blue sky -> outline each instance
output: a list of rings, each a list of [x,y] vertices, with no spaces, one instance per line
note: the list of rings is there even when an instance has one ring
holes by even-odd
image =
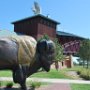
[[[83,37],[90,38],[90,0],[0,0],[0,30],[12,30],[13,32],[13,28],[14,29],[12,24],[11,23],[11,22],[24,18],[28,17],[33,15],[33,13],[31,9],[33,5],[34,1],[37,1],[41,7],[42,9],[42,14],[46,16],[47,16],[48,13],[50,16],[50,18],[54,19],[62,24],[58,25],[57,31],[58,30],[63,31],[75,34]]]

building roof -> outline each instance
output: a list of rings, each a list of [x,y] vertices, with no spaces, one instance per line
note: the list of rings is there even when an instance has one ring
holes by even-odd
[[[83,39],[85,39],[85,38],[77,35],[65,32],[61,31],[57,31],[56,34],[60,36],[64,36],[71,37],[75,37]]]
[[[60,36],[75,37],[82,39],[86,39],[83,37],[77,36],[77,35],[65,32],[61,31],[57,31],[56,34]],[[0,37],[9,36],[13,35],[17,35],[18,34],[13,31],[5,30],[0,30]],[[19,35],[22,35],[22,33],[19,33]]]
[[[12,22],[12,24],[18,23],[23,21],[27,21],[26,20],[35,18],[40,17],[48,20],[57,24],[61,24],[60,23],[54,20],[49,18],[49,17],[39,14],[29,17],[19,20]]]

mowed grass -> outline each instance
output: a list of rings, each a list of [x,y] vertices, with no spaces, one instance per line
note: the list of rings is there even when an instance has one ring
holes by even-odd
[[[7,84],[11,84],[12,82],[13,86],[20,86],[20,84],[16,83],[15,83],[12,81],[0,81],[0,86],[6,86]],[[30,84],[34,84],[39,85],[37,84],[42,85],[47,85],[51,83],[42,82],[32,81],[27,81],[26,84],[28,86],[32,85]],[[1,89],[0,88],[0,90],[1,90]]]
[[[71,84],[71,90],[90,90],[90,84]]]
[[[75,66],[71,68],[66,68],[62,70],[66,71],[77,71],[78,69],[82,69],[84,67],[82,66]]]
[[[0,77],[11,77],[12,76],[12,72],[8,70],[4,71],[1,70],[0,73]]]
[[[44,72],[46,71],[42,72],[36,73],[30,76],[31,79],[31,77],[44,78],[57,78],[61,79],[62,77],[62,79],[66,78],[70,78],[68,77],[64,74],[62,70],[60,71],[61,70],[58,71],[54,69],[53,69],[51,70],[49,71],[51,72]],[[0,71],[0,77],[12,77],[12,72],[10,71]],[[1,86],[6,86],[7,83],[9,83],[9,81],[0,81],[1,82]],[[11,82],[15,85],[19,85],[17,84],[16,84],[13,82]],[[29,82],[28,85],[30,85]]]
[[[64,74],[65,73],[61,70],[57,71],[58,70],[53,69],[48,72],[40,72],[32,75],[31,77],[46,78],[57,78],[62,79],[60,78],[67,79],[65,78],[69,79],[71,78]]]
[[[75,79],[73,78],[72,77],[67,75],[67,72],[70,71],[78,71],[76,70],[82,67],[78,66],[75,66],[77,67],[69,68],[68,68],[60,70],[57,71],[56,69],[52,69],[48,72],[44,71],[45,72],[42,72],[35,73],[29,77],[31,78],[31,77],[44,78],[53,78],[66,79]],[[12,72],[8,70],[6,71],[0,71],[0,77],[12,77]]]
[[[45,72],[39,72],[32,75],[29,77],[33,77],[44,78],[60,78],[60,79],[62,78],[65,79],[63,78],[67,79],[65,78],[70,79],[70,77],[68,77],[68,76],[64,74],[63,70],[60,70],[58,71],[54,69],[53,69],[48,72],[43,71]],[[12,72],[10,71],[0,71],[0,77],[12,77]]]
[[[68,68],[60,70],[57,71],[56,69],[52,69],[48,72],[44,72],[46,71],[42,72],[34,73],[34,74],[29,77],[45,78],[53,78],[66,79],[75,79],[73,78],[72,77],[67,75],[67,72],[70,71],[76,71],[81,68],[83,67],[79,66],[76,66],[72,68]],[[0,77],[12,77],[12,72],[8,70],[6,71],[0,71]]]

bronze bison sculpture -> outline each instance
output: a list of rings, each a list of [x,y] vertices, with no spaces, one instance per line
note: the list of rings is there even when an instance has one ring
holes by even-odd
[[[42,68],[48,72],[50,70],[50,66],[53,62],[53,61],[55,54],[55,46],[52,40],[47,40],[43,39],[40,41],[36,42],[36,41],[33,37],[29,36],[21,36],[15,35],[17,36],[12,36],[0,38],[0,70],[11,70],[12,72],[13,80],[15,83],[19,83],[21,85],[21,89],[23,90],[27,90],[26,85],[26,78],[27,78],[31,75],[35,73],[41,68]]]

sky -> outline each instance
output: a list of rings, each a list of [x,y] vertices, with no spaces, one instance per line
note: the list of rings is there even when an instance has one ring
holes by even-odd
[[[50,18],[55,20],[61,23],[61,24],[57,26],[57,30],[60,31],[62,31],[74,34],[82,37],[89,38],[90,38],[90,0],[0,0],[0,30],[8,30],[13,31],[14,29],[13,24],[10,24],[14,21],[28,17],[32,16],[35,14],[33,13],[31,8],[33,7],[34,1],[38,2],[38,4],[39,4],[41,8],[42,14],[43,15],[47,16],[49,13],[49,16]]]

